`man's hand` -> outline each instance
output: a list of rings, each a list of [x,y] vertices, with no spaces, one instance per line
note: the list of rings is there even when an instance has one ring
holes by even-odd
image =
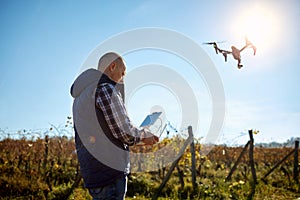
[[[159,140],[159,138],[153,134],[149,132],[145,132],[147,133],[143,136],[145,137],[141,139],[141,143],[142,142],[146,145],[151,145],[156,144]]]

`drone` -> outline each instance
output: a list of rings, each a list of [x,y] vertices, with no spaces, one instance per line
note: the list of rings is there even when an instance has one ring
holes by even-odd
[[[237,66],[239,70],[241,68],[244,66],[241,63],[241,55],[240,55],[243,50],[249,47],[250,48],[252,48],[254,52],[254,56],[256,53],[257,48],[249,41],[247,37],[245,39],[246,43],[244,47],[240,49],[236,48],[235,46],[231,46],[231,51],[224,50],[219,48],[217,45],[217,43],[222,43],[220,42],[208,42],[202,43],[208,45],[213,45],[213,46],[215,50],[216,54],[220,53],[224,56],[225,60],[225,62],[227,62],[227,58],[228,54],[232,54],[233,58],[238,61],[238,62]]]

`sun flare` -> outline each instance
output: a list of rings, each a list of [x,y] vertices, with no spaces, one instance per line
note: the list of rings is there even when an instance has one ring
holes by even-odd
[[[278,20],[276,20],[276,16],[272,13],[267,10],[260,7],[254,7],[243,12],[240,16],[239,20],[237,21],[237,25],[235,25],[235,32],[240,36],[238,37],[245,36],[260,50],[265,50],[271,47],[277,39],[278,29]]]

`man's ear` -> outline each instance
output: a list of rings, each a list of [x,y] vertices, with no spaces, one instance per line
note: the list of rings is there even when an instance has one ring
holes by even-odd
[[[116,63],[114,62],[110,64],[109,68],[112,73],[114,71],[116,67]]]

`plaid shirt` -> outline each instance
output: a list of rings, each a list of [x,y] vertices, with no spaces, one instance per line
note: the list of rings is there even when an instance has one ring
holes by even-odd
[[[135,127],[131,122],[129,118],[123,101],[120,92],[116,89],[114,85],[107,83],[102,83],[97,87],[96,94],[96,103],[97,107],[103,111],[105,119],[112,134],[115,138],[119,139],[122,143],[130,146],[135,144],[139,142],[144,133],[144,130],[140,130]]]

